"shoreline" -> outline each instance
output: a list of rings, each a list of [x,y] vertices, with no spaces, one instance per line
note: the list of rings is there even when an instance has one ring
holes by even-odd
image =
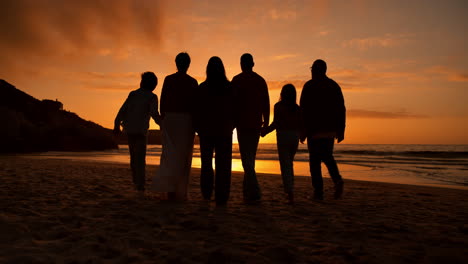
[[[325,201],[311,200],[312,190],[309,177],[295,177],[296,204],[289,205],[281,187],[281,177],[261,174],[258,178],[263,194],[262,201],[254,205],[242,203],[242,173],[233,172],[230,199],[226,207],[216,207],[215,201],[203,201],[199,187],[198,169],[193,169],[189,192],[189,201],[180,203],[163,202],[156,193],[148,191],[145,198],[138,197],[132,187],[129,165],[52,159],[39,159],[19,157],[1,157],[0,162],[0,239],[0,262],[5,263],[248,263],[463,263],[468,258],[468,198],[466,190],[349,180],[345,184],[344,199],[334,200],[331,179],[324,179]],[[148,175],[157,168],[151,165],[147,169]],[[147,185],[152,183],[148,176]]]
[[[398,175],[397,171],[387,168],[378,168],[374,166],[360,165],[362,164],[342,163],[338,162],[338,166],[345,181],[350,180],[375,182],[419,186],[424,186],[464,190],[468,190],[468,186],[447,182],[411,177],[405,177]],[[19,157],[45,159],[53,159],[100,163],[129,165],[129,156],[125,155],[126,160],[118,159],[110,160],[106,157],[93,160],[91,156],[85,155],[81,156],[77,155],[48,155],[44,153],[36,154],[20,154],[15,156]],[[257,160],[256,170],[257,174],[274,175],[281,177],[280,173],[279,162],[275,160]],[[308,171],[309,162],[299,161],[294,161],[295,177],[303,177],[310,178],[310,174]],[[232,173],[242,173],[243,171],[240,159],[233,159]],[[159,156],[149,156],[147,159],[147,166],[152,166],[159,167]],[[200,169],[200,157],[194,157],[192,163],[192,170]],[[322,163],[323,178],[330,178],[327,168]],[[298,170],[303,173],[297,173]],[[379,175],[376,178],[375,174]]]

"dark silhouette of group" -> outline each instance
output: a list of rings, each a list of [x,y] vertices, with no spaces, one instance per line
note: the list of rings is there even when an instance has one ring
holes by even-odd
[[[282,88],[280,101],[274,105],[274,121],[269,125],[270,105],[267,83],[260,75],[253,71],[254,63],[253,55],[246,53],[241,56],[240,61],[242,72],[229,81],[222,61],[219,57],[214,56],[209,59],[206,69],[206,80],[199,85],[196,80],[187,74],[191,59],[187,53],[180,53],[176,57],[177,72],[165,78],[161,93],[160,114],[158,110],[158,97],[152,92],[159,81],[153,72],[142,73],[140,88],[131,92],[119,111],[115,120],[114,131],[119,134],[121,125],[128,137],[133,182],[139,194],[143,195],[145,188],[145,170],[146,138],[150,116],[160,126],[162,133],[162,151],[159,170],[154,175],[152,189],[165,194],[168,200],[183,201],[187,199],[195,133],[199,134],[201,161],[200,187],[203,199],[210,200],[213,195],[218,206],[226,205],[229,199],[231,183],[232,142],[233,130],[236,128],[244,175],[243,184],[243,198],[246,203],[254,203],[261,200],[262,194],[255,170],[256,155],[260,137],[276,130],[278,153],[284,190],[290,203],[294,203],[294,178],[293,163],[299,142],[307,141],[314,194],[313,199],[322,200],[324,195],[321,162],[325,162],[335,186],[334,198],[341,198],[343,191],[343,181],[333,156],[334,140],[341,142],[344,138],[346,109],[341,88],[336,82],[326,76],[327,65],[323,60],[316,60],[311,67],[312,79],[305,83],[302,91],[299,106],[296,102],[296,88],[290,83]],[[213,156],[215,166],[213,170]]]

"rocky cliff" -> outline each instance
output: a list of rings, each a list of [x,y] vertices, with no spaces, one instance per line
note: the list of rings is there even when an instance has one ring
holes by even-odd
[[[90,121],[83,120],[77,114],[63,110],[63,104],[57,101],[47,100],[41,101],[16,88],[4,80],[0,80],[0,152],[6,153],[27,152],[56,150],[57,151],[83,151],[113,149],[117,148],[117,142],[110,130]]]

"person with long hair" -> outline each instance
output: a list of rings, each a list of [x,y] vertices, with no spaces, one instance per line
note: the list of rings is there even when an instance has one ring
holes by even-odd
[[[224,65],[220,58],[215,56],[209,59],[206,71],[206,80],[200,84],[196,93],[196,103],[194,113],[194,121],[195,127],[200,139],[201,165],[200,185],[202,194],[204,199],[210,200],[214,189],[216,205],[221,206],[226,205],[230,195],[231,173],[232,149],[232,135],[234,127],[234,91],[226,76]],[[215,152],[215,173],[213,170],[213,155]]]
[[[294,203],[294,177],[293,162],[298,146],[301,129],[301,112],[299,107],[296,102],[296,88],[291,84],[287,84],[283,86],[280,96],[280,101],[274,105],[274,120],[269,126],[263,129],[261,135],[264,136],[276,129],[277,145],[284,190],[288,197],[289,203]]]

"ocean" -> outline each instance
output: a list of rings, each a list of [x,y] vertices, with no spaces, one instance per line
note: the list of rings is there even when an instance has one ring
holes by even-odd
[[[363,144],[336,144],[334,153],[341,173],[344,179],[350,179],[420,185],[428,185],[464,189],[468,189],[468,145],[407,145],[397,144],[393,145]],[[118,150],[87,152],[47,152],[27,155],[43,158],[57,158],[106,162],[129,163],[128,145],[120,145]],[[279,175],[280,171],[276,144],[260,144],[257,154],[256,169],[257,173],[263,173]],[[309,170],[307,145],[301,143],[295,158],[294,168],[296,176],[310,176]],[[149,145],[147,151],[147,164],[158,165],[162,149],[160,145]],[[233,171],[243,171],[237,144],[233,144]],[[199,146],[195,144],[192,167],[200,168],[200,157]],[[323,164],[322,169],[324,177],[329,177],[326,167]]]

